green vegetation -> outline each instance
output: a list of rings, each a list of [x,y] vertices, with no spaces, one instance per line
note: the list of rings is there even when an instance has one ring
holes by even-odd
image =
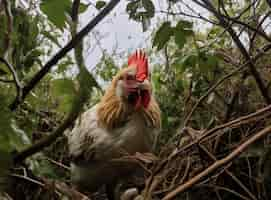
[[[119,70],[116,54],[104,51],[100,61],[90,73],[83,55],[88,39],[94,47],[94,36],[85,37],[118,3],[125,4],[128,17],[142,26],[142,32],[150,32],[151,36],[145,48],[151,60],[153,84],[156,98],[162,111],[162,129],[156,154],[159,158],[157,162],[152,163],[141,161],[152,174],[147,174],[149,181],[142,193],[148,199],[254,199],[271,199],[271,151],[270,132],[271,76],[270,69],[271,65],[270,2],[262,0],[249,1],[245,0],[195,0],[189,1],[165,0],[161,9],[153,0],[109,1],[94,1],[46,0],[30,0],[28,9],[14,0],[1,0],[0,5],[0,185],[0,199],[6,195],[13,199],[59,199],[65,199],[66,193],[53,186],[54,180],[56,184],[69,181],[69,160],[66,139],[63,135],[65,130],[69,129],[79,114],[99,101],[104,87]],[[78,15],[91,10],[99,13],[95,19],[89,19],[88,27],[78,33]],[[205,175],[200,174],[214,164],[220,165]],[[234,157],[224,163],[221,161],[234,153]],[[255,142],[252,138],[262,132],[264,133]],[[200,178],[195,183],[193,178],[199,174]],[[127,58],[122,57],[122,64],[127,63]],[[67,44],[63,46],[63,40],[70,40]],[[241,148],[243,143],[247,144],[246,148]]]

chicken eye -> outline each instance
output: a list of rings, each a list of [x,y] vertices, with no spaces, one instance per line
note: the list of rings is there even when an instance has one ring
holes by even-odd
[[[135,76],[133,75],[127,75],[126,79],[129,80],[134,80],[135,78]]]

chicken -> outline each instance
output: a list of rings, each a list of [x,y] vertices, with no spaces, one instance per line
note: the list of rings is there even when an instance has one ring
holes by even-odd
[[[148,67],[148,60],[146,55],[143,51],[138,51],[128,58],[128,67],[121,69],[113,79],[110,85],[99,103],[87,111],[77,120],[74,128],[68,136],[69,151],[72,159],[71,168],[71,178],[73,183],[83,190],[94,191],[103,185],[107,185],[107,194],[109,199],[114,199],[113,190],[114,185],[122,177],[130,175],[134,170],[134,165],[116,161],[116,158],[120,158],[124,154],[133,154],[137,152],[143,153],[152,151],[161,126],[160,111],[159,107],[152,93],[152,86],[149,78]]]

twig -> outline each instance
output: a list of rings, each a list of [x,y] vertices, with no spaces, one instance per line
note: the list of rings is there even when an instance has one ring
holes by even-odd
[[[61,49],[45,64],[42,68],[29,82],[25,87],[23,87],[21,99],[17,98],[9,105],[10,110],[15,110],[19,104],[23,103],[22,102],[29,93],[39,82],[50,70],[55,64],[57,64],[60,59],[61,59],[71,50],[92,30],[105,16],[107,16],[120,1],[121,0],[111,0],[103,10],[92,20],[79,32]]]
[[[262,31],[257,28],[259,28],[258,26],[255,28],[246,23],[236,19],[237,18],[232,18],[225,15],[220,15],[223,17],[224,17],[229,20],[235,23],[243,26],[250,30],[254,31],[255,34],[259,34],[261,36],[266,40],[269,42],[271,42],[271,38],[270,38]]]
[[[243,195],[242,195],[235,191],[225,187],[223,187],[216,185],[204,184],[200,184],[199,187],[210,187],[214,188],[218,190],[221,190],[226,191],[235,195],[238,197],[239,197],[245,200],[249,200],[249,198],[248,198]]]
[[[230,169],[225,169],[225,173],[231,177],[245,192],[249,195],[251,199],[256,200],[258,199],[249,191],[247,187],[246,188],[244,184],[242,184],[242,183],[233,173],[228,170]],[[208,150],[207,148],[200,144],[199,145],[199,146],[212,160],[216,162],[217,160],[215,156],[209,151]]]
[[[79,192],[73,188],[69,187],[68,185],[63,182],[58,181],[54,183],[55,186],[57,190],[58,191],[63,194],[67,196],[73,200],[90,200],[90,198],[80,192]]]
[[[218,160],[215,162],[210,166],[192,178],[190,180],[179,186],[174,190],[168,193],[162,200],[169,200],[176,196],[178,194],[186,190],[194,185],[203,178],[213,172],[220,167],[227,164],[232,161],[248,148],[249,146],[258,140],[265,136],[271,132],[271,126],[268,126],[262,130],[251,137],[241,144],[227,156],[225,158]]]
[[[20,99],[21,99],[22,95],[22,91],[23,87],[19,79],[15,69],[14,68],[7,60],[1,57],[0,58],[0,62],[1,62],[6,65],[9,70],[11,73],[16,87],[17,93],[17,98]]]
[[[57,138],[62,135],[62,134],[66,129],[68,127],[72,124],[77,117],[79,113],[80,112],[71,112],[71,113],[64,121],[52,134],[48,136],[43,138],[36,143],[29,147],[14,155],[14,159],[13,157],[14,163],[18,163],[22,161],[29,156],[30,156],[42,150],[43,148],[48,146],[56,140],[56,138]]]
[[[50,158],[46,157],[46,161],[47,160],[52,163],[59,167],[60,167],[68,171],[70,171],[70,168],[62,163],[60,162],[58,162]]]
[[[257,25],[256,30],[257,28],[257,30],[261,28],[262,24],[264,23],[268,16],[269,17],[271,13],[271,11],[268,11],[265,15]],[[255,31],[250,40],[250,43],[253,44],[253,42],[255,39],[258,32]]]
[[[255,65],[251,58],[242,42],[241,42],[239,37],[237,36],[235,31],[234,30],[231,26],[229,28],[229,22],[225,20],[224,16],[223,16],[217,12],[217,11],[213,5],[209,0],[202,0],[205,4],[207,6],[203,7],[208,10],[212,13],[213,13],[215,17],[219,20],[221,26],[226,29],[231,36],[234,42],[241,52],[246,60],[248,60],[248,65],[253,76],[259,89],[267,104],[269,104],[271,103],[271,99],[266,88],[262,79],[259,73],[256,69]]]
[[[14,177],[26,180],[32,183],[39,185],[39,186],[44,188],[45,186],[45,184],[39,181],[33,179],[29,177],[16,174],[13,173],[9,175],[12,177]]]
[[[263,119],[271,115],[271,105],[268,106],[257,111],[248,115],[240,117],[227,123],[220,125],[217,126],[207,131],[200,136],[197,140],[201,141],[205,139],[206,137],[219,130],[226,128],[233,128],[238,127],[245,124],[251,123],[252,121],[259,120]]]
[[[4,58],[8,58],[8,55],[11,43],[11,39],[13,28],[13,18],[11,10],[11,2],[8,0],[3,0],[3,3],[7,19],[7,32],[5,34],[6,37],[4,39],[4,45],[3,47],[5,51],[4,54]]]
[[[188,17],[202,20],[215,25],[218,25],[218,23],[210,20],[202,16],[198,13],[198,15],[192,15],[184,12],[178,11],[180,12],[174,12],[161,10],[156,12],[159,13],[167,14],[175,16],[177,15],[184,16]]]
[[[193,107],[191,111],[187,116],[185,119],[184,123],[184,127],[187,126],[188,123],[192,116],[192,115],[196,109],[206,97],[207,97],[222,83],[230,77],[234,75],[238,72],[242,70],[244,67],[248,65],[250,61],[247,61],[247,62],[240,66],[240,67],[233,70],[228,74],[223,77],[219,80],[211,87],[208,90],[204,95],[199,98],[199,99]],[[271,49],[271,44],[267,44],[269,45],[264,46],[260,52],[253,58],[251,60],[254,62],[260,58],[264,53]]]
[[[210,130],[209,130],[202,134],[198,137],[192,142],[186,145],[182,148],[177,150],[171,154],[168,158],[159,163],[160,164],[157,168],[155,172],[156,173],[160,170],[161,170],[164,165],[169,161],[175,158],[175,156],[181,153],[182,152],[184,152],[191,147],[199,143],[205,139],[206,139],[206,137],[219,130],[221,130],[225,128],[232,128],[237,127],[242,125],[247,124],[251,122],[257,120],[255,119],[259,120],[263,119],[267,117],[271,114],[271,105],[268,106],[257,111],[248,115],[240,117],[234,120],[229,122],[215,127]]]

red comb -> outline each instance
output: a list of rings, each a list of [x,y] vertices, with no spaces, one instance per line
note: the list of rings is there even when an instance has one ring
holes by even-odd
[[[148,59],[145,53],[141,50],[140,50],[138,51],[137,51],[128,58],[128,66],[135,65],[136,65],[137,69],[136,79],[141,82],[148,78]]]

